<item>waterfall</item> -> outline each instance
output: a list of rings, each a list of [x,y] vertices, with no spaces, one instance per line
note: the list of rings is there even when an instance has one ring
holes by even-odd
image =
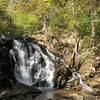
[[[11,84],[16,83],[16,81],[17,79],[17,82],[30,86],[41,87],[53,87],[55,82],[56,85],[56,82],[59,87],[59,81],[61,85],[63,84],[61,84],[63,77],[66,77],[72,77],[71,79],[66,82],[69,83],[78,79],[80,84],[83,89],[83,90],[88,91],[93,91],[93,89],[83,82],[81,76],[73,67],[74,66],[69,66],[63,61],[65,60],[60,60],[61,59],[55,56],[46,48],[36,43],[26,41],[22,39],[22,40],[15,39],[6,37],[2,35],[0,36],[1,46],[1,51],[3,54],[0,59],[2,63],[4,59],[4,64],[6,60],[8,62],[4,69],[8,71],[7,77]],[[64,73],[63,71],[62,75],[58,73],[59,77],[57,75],[57,80],[56,78],[54,79],[54,74],[56,75],[57,74],[56,71],[57,71],[55,65],[55,61],[58,60],[62,62],[65,66]],[[7,71],[4,71],[4,75],[5,73]],[[70,76],[70,71],[72,76],[71,76]],[[55,81],[54,83],[53,79]],[[14,76],[13,74],[14,71]],[[69,73],[69,74],[65,74],[68,73]],[[66,70],[67,69],[69,70]],[[16,80],[15,79],[16,77]]]
[[[21,83],[26,85],[30,86],[34,85],[32,86],[45,87],[53,87],[53,81],[55,69],[54,66],[54,62],[56,58],[52,53],[45,48],[40,46],[37,44],[29,42],[21,41],[17,40],[13,40],[14,44],[13,42],[13,48],[10,52],[13,57],[13,58],[15,62],[15,71],[14,69],[16,80]]]

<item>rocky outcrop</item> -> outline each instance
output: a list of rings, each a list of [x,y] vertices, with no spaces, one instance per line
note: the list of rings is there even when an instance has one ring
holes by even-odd
[[[71,73],[70,69],[63,67],[65,68],[59,69],[58,69],[55,75],[54,82],[54,87],[57,88],[63,88],[67,86],[67,82],[69,79],[69,77],[72,77],[72,71]]]
[[[11,39],[7,39],[0,37],[0,88],[4,87],[4,88],[9,85],[9,87],[12,83],[12,80],[14,83],[15,80],[13,72],[15,71],[13,71],[14,69],[13,64],[14,64],[12,59],[11,58],[9,53],[11,48],[12,48],[12,46],[13,40]]]

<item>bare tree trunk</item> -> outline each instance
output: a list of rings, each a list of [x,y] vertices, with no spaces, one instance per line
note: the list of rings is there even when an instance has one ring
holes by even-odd
[[[75,4],[74,0],[71,0],[72,8],[72,12],[73,16],[74,26],[76,25],[75,12]]]
[[[92,37],[95,38],[95,22],[93,21],[91,21],[91,29]]]
[[[8,8],[11,9],[12,9],[14,2],[14,0],[10,0],[9,3]]]
[[[74,67],[75,66],[76,56],[78,55],[79,43],[79,35],[78,34],[80,33],[76,32],[75,35],[76,33],[75,44],[74,49],[73,50],[71,62],[71,66]]]
[[[73,15],[74,27],[73,31],[75,34],[75,46],[74,50],[75,54],[77,54],[78,48],[79,36],[79,34],[77,30],[77,25],[75,24],[77,24],[76,20],[75,7],[75,2],[76,1],[72,0],[72,11]]]
[[[75,10],[75,4],[74,0],[70,1],[72,2],[72,11],[73,15],[74,27],[73,31],[75,34],[75,45],[73,51],[71,62],[71,66],[74,67],[75,65],[76,55],[78,54],[79,42],[79,34],[77,30],[76,23],[77,25],[76,21]]]
[[[96,24],[95,26],[96,22],[95,24],[96,16],[97,13],[95,8],[93,8],[91,15],[93,17],[91,23],[91,33],[93,34],[91,34],[94,39],[96,34],[95,32],[95,30]]]
[[[43,16],[43,20],[44,22],[42,31],[44,31],[44,33],[48,33],[48,28],[47,15],[45,13]]]

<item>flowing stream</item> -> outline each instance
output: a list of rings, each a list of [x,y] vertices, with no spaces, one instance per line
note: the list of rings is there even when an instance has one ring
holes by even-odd
[[[45,87],[53,87],[54,83],[53,84],[54,73],[55,71],[54,62],[56,59],[56,57],[50,52],[45,48],[43,46],[42,48],[38,45],[34,43],[28,42],[22,42],[18,40],[14,40],[13,46],[13,50],[12,48],[11,52],[15,61],[15,74],[17,81],[21,83],[26,85],[30,86],[34,85],[32,86]],[[73,74],[73,77],[71,78],[78,77],[79,79],[80,85],[82,86],[83,90],[90,91],[92,91],[92,88],[85,84],[82,80],[80,74],[79,74],[74,70],[76,69],[70,68],[70,72],[71,70]]]
[[[32,86],[45,87],[53,87],[53,82],[54,74],[55,70],[54,65],[55,56],[45,48],[43,46],[42,48],[38,45],[34,43],[25,43],[18,40],[14,40],[13,49],[10,51],[12,55],[14,60],[15,60],[15,76],[17,81],[21,83],[26,85],[30,86],[34,85]]]

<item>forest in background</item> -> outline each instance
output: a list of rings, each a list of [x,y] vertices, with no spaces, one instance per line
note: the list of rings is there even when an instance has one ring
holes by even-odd
[[[100,31],[99,33],[100,27],[100,1],[98,0],[0,0],[0,33],[5,34],[18,34],[18,35],[26,33],[32,33],[45,32],[49,33],[49,31],[50,31],[52,35],[62,34],[62,33],[75,30],[74,29],[76,27],[79,33],[82,38],[85,36],[95,36],[99,37],[100,35]]]
[[[58,56],[62,58],[67,62],[65,63],[70,63],[71,57],[72,59],[72,53],[74,49],[75,57],[75,61],[76,67],[78,66],[79,68],[80,64],[81,64],[87,68],[79,72],[84,73],[93,67],[92,65],[98,55],[99,58],[100,53],[99,49],[100,49],[100,21],[100,0],[0,0],[0,34],[3,34],[17,36],[23,36],[35,38],[39,42],[44,45],[47,46],[48,49],[52,51]]]

